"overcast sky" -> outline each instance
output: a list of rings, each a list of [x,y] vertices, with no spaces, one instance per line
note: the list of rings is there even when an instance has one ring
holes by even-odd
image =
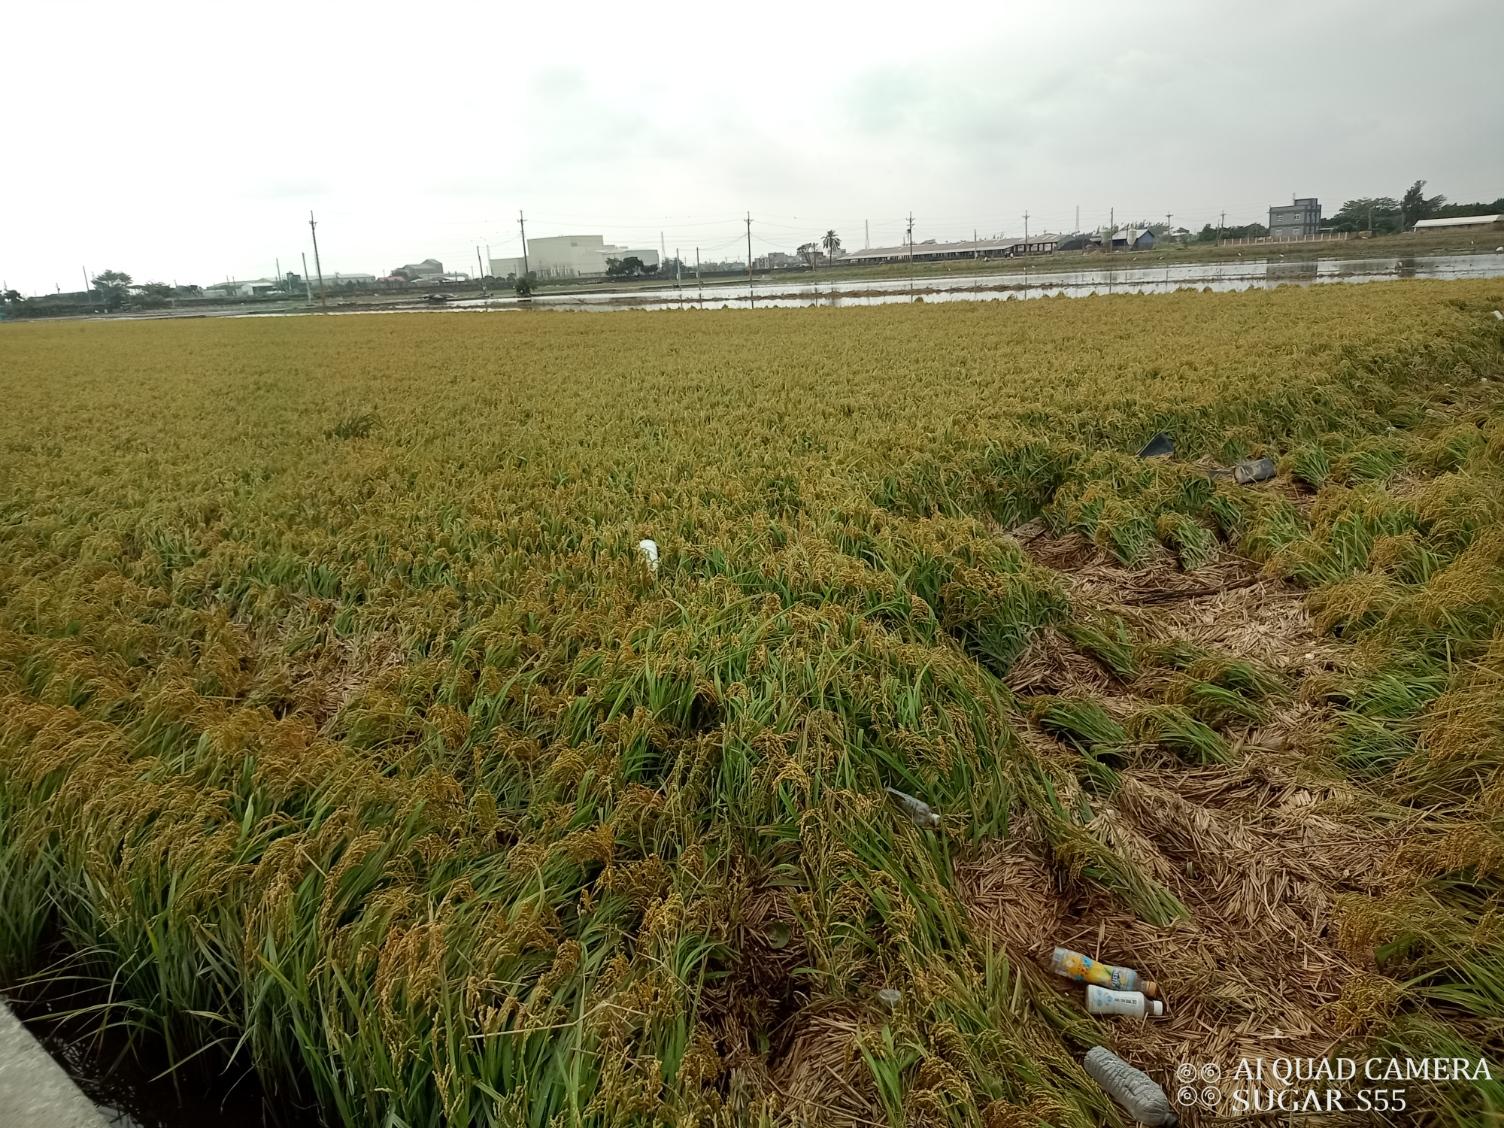
[[[744,212],[751,210],[754,253],[789,248],[833,226],[848,247],[899,242],[911,208],[918,239],[1021,232],[1026,209],[1033,232],[1086,226],[1173,213],[1176,225],[1264,220],[1268,204],[1316,194],[1329,215],[1348,196],[1400,193],[1417,176],[1457,201],[1504,195],[1504,0],[1313,0],[874,4],[481,3],[90,3],[50,1],[8,5],[0,23],[4,167],[0,174],[0,279],[25,292],[79,289],[82,270],[125,269],[137,279],[210,283],[298,268],[315,210],[324,271],[377,273],[429,256],[473,272],[476,243],[516,255],[518,209],[527,211],[529,234],[603,233],[609,242],[677,248],[712,259],[745,255]]]

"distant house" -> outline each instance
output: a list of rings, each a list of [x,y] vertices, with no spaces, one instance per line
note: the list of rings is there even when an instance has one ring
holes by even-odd
[[[406,264],[393,269],[391,275],[404,277],[411,281],[417,281],[441,278],[444,274],[443,263],[430,257],[417,263]]]
[[[1269,239],[1275,241],[1291,241],[1316,239],[1320,233],[1321,207],[1317,198],[1295,198],[1291,205],[1270,206],[1269,211]]]
[[[1111,248],[1115,251],[1135,251],[1152,249],[1155,245],[1156,237],[1150,229],[1124,228],[1115,232],[1111,238]],[[1103,232],[1097,232],[1088,237],[1089,245],[1099,249],[1104,246],[1105,236]]]
[[[1504,214],[1493,214],[1419,220],[1414,226],[1414,230],[1447,229],[1453,230],[1464,229],[1493,229],[1504,225]]]
[[[277,281],[269,279],[256,279],[243,281],[230,281],[203,286],[203,294],[210,297],[225,298],[245,298],[263,296],[283,289]]]

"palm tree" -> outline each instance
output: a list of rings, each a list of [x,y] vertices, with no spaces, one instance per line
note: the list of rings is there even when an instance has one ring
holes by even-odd
[[[820,241],[826,251],[829,262],[833,265],[835,252],[839,250],[841,246],[841,242],[839,237],[832,228],[825,233]]]

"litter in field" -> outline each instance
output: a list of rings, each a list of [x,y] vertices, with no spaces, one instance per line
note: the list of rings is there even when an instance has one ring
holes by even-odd
[[[913,822],[922,828],[935,829],[941,825],[941,816],[925,802],[891,787],[885,787],[885,791]]]
[[[1105,963],[1069,949],[1057,947],[1052,953],[1051,967],[1055,974],[1079,982],[1106,987],[1116,991],[1140,991],[1151,999],[1158,994],[1158,985],[1155,981],[1143,978],[1135,969]]]
[[[1138,458],[1151,458],[1166,457],[1174,454],[1176,448],[1173,437],[1164,432],[1159,432],[1150,439],[1138,452]]]
[[[1141,991],[1117,991],[1090,983],[1085,990],[1085,1002],[1088,1013],[1098,1015],[1132,1017],[1136,1018],[1161,1017],[1165,1014],[1164,1003],[1159,1000],[1149,1000]]]
[[[643,539],[638,543],[638,548],[643,557],[649,572],[656,573],[659,563],[659,549],[655,541],[651,539]]]
[[[1372,860],[1397,848],[1419,815],[1375,821],[1371,807],[1348,782],[1310,774],[1304,762],[1332,719],[1331,704],[1301,699],[1304,679],[1325,679],[1350,657],[1345,649],[1315,632],[1302,592],[1266,575],[1248,561],[1228,554],[1193,572],[1182,572],[1167,556],[1137,570],[1121,566],[1079,534],[1051,535],[1037,526],[1013,533],[1033,560],[1055,570],[1069,595],[1076,622],[1121,622],[1144,669],[1114,672],[1099,636],[1040,635],[1008,675],[1015,691],[1098,705],[1106,717],[1131,733],[1135,717],[1167,708],[1158,694],[1188,692],[1198,681],[1184,670],[1219,678],[1247,664],[1276,673],[1288,687],[1259,705],[1258,716],[1226,720],[1216,734],[1229,750],[1228,762],[1193,765],[1164,757],[1131,736],[1113,755],[1122,761],[1109,790],[1094,795],[1077,782],[1073,769],[1090,758],[1038,724],[1020,724],[1023,743],[1048,764],[1063,807],[1087,812],[1070,832],[1108,848],[1183,905],[1188,915],[1157,924],[1098,885],[1084,881],[1047,822],[1031,815],[1012,828],[1008,840],[982,847],[957,866],[958,882],[974,920],[1018,960],[1052,962],[1055,946],[1088,953],[1104,927],[1117,949],[1158,972],[1157,994],[1174,996],[1157,1023],[1136,1029],[1136,1053],[1158,1070],[1186,1060],[1224,1061],[1270,1053],[1322,1057],[1335,1045],[1331,1018],[1356,968],[1337,940],[1344,896],[1378,892],[1384,878]]]
[[[1089,1050],[1082,1061],[1085,1070],[1136,1122],[1150,1127],[1176,1125],[1178,1119],[1164,1090],[1147,1075],[1104,1047],[1096,1046]]]
[[[1259,458],[1238,462],[1233,469],[1233,478],[1239,485],[1247,485],[1269,480],[1275,476],[1275,465],[1269,458]]]

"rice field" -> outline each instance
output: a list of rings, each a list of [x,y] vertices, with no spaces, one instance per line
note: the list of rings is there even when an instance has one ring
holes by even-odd
[[[1504,1110],[1504,440],[1504,286],[1495,280],[848,310],[327,318],[4,325],[0,338],[0,982],[50,977],[106,993],[98,1018],[222,1085],[251,1068],[278,1101],[347,1126],[740,1124],[1091,1126],[1122,1121],[1078,1064],[1088,1046],[1108,1044],[1173,1091],[1176,1063],[1337,1054],[1491,1058],[1495,1081],[1410,1086],[1416,1121],[1472,1126]],[[1163,984],[1170,1017],[1149,1024],[1092,1016],[1046,965],[1056,943],[1137,967]],[[1256,454],[1276,460],[1276,479],[1246,488],[1208,470]],[[909,822],[883,788],[917,795],[942,815],[936,830]],[[1134,457],[1162,429],[1179,444],[1171,460]]]

